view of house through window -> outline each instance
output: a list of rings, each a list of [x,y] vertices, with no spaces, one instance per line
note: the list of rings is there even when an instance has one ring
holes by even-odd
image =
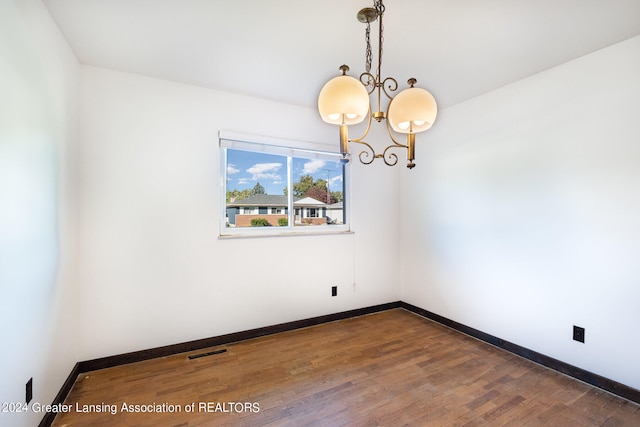
[[[228,231],[260,227],[269,227],[273,231],[304,227],[338,226],[346,224],[345,203],[345,164],[341,162],[339,154],[335,153],[235,141],[220,140],[225,160],[225,220],[224,229]]]

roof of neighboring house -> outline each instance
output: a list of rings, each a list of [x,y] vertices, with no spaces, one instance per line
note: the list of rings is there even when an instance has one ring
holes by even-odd
[[[296,200],[294,200],[294,205],[301,206],[325,206],[327,205],[323,202],[311,197],[303,197],[305,198],[300,198]]]
[[[259,206],[282,207],[286,207],[288,203],[287,196],[283,195],[277,195],[259,194],[255,195],[228,203],[227,206],[231,207],[236,206]],[[294,202],[296,199],[294,197]]]
[[[327,205],[327,208],[330,209],[343,209],[343,202],[341,201],[333,204]]]
[[[227,207],[238,207],[242,206],[247,207],[287,207],[288,203],[287,196],[283,195],[276,195],[258,194],[242,199],[227,203]],[[309,197],[302,198],[298,197],[294,197],[294,206],[301,206],[317,207],[326,206],[326,204],[313,198]]]

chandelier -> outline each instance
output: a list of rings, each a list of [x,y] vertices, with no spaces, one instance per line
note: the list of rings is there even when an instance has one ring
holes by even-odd
[[[393,167],[398,161],[398,157],[391,149],[407,149],[407,168],[414,168],[415,148],[415,134],[429,129],[434,123],[437,113],[437,105],[435,99],[428,91],[414,86],[417,81],[411,77],[407,82],[409,87],[392,96],[398,88],[398,82],[392,77],[381,78],[381,72],[383,45],[383,17],[385,10],[382,0],[375,0],[373,7],[364,8],[358,12],[357,19],[366,25],[366,71],[361,74],[359,80],[346,74],[350,68],[345,64],[339,68],[343,74],[326,82],[319,95],[318,102],[319,113],[325,122],[340,126],[340,151],[344,162],[350,161],[349,142],[358,143],[366,147],[357,155],[362,164],[371,164],[376,158],[382,158],[385,164]],[[365,140],[371,128],[373,118],[379,123],[385,119],[388,133],[392,143],[379,153]],[[379,24],[377,66],[376,75],[371,74],[372,53],[370,35],[371,23],[377,20]],[[348,138],[348,126],[359,123],[367,118],[367,125],[363,135],[354,139]],[[373,111],[369,96],[375,93],[377,109]],[[406,134],[406,144],[398,142],[396,134]],[[388,99],[386,111],[382,110],[383,95]]]

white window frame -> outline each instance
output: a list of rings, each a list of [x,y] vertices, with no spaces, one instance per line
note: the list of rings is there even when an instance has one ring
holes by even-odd
[[[247,134],[228,131],[219,131],[220,169],[220,203],[221,208],[220,219],[220,238],[278,236],[350,233],[350,170],[349,163],[343,163],[343,196],[344,224],[334,224],[307,226],[295,226],[295,208],[293,204],[293,183],[292,168],[293,158],[320,159],[335,161],[340,161],[342,155],[338,152],[328,151],[328,146],[324,144]],[[226,200],[227,178],[227,149],[234,149],[286,156],[287,160],[287,175],[288,201],[288,225],[276,227],[227,227],[227,205]]]

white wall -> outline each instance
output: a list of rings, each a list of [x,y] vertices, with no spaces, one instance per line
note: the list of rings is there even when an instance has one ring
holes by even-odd
[[[390,218],[395,214],[399,196],[386,196],[400,181],[392,169],[353,167],[352,215],[354,234],[307,237],[283,237],[219,240],[221,186],[217,131],[226,130],[337,145],[338,129],[321,122],[315,110],[91,67],[82,66],[81,129],[79,156],[79,224],[81,332],[80,361],[207,337],[399,300],[396,272],[400,261],[396,226],[382,228],[380,218]],[[331,285],[339,285],[338,298],[330,297]]]
[[[633,369],[640,357],[636,326],[640,323],[640,166],[640,36],[442,111],[437,124],[419,146],[416,174],[403,181],[403,272],[402,300],[464,324],[636,388],[640,389],[640,370]],[[586,327],[586,344],[572,341],[572,325]]]
[[[74,254],[74,212],[72,182],[73,164],[72,154],[75,136],[77,96],[77,61],[40,1],[2,1],[0,5],[0,402],[25,402],[25,383],[33,376],[33,401],[47,404],[52,401],[77,360],[73,324],[78,318],[74,308],[74,273],[72,261]],[[36,426],[44,415],[30,412],[21,414],[0,413],[0,426]]]

